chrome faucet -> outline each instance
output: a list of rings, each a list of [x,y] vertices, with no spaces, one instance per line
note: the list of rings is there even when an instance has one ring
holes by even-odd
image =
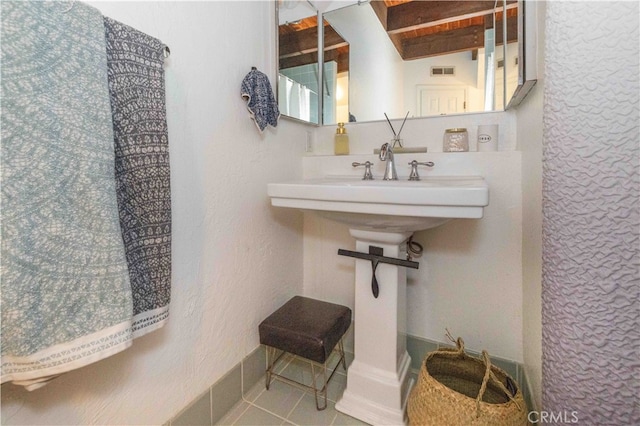
[[[379,157],[380,161],[386,161],[386,166],[384,175],[383,180],[398,180],[394,159],[394,155],[393,153],[392,146],[390,143],[386,143],[381,146]]]

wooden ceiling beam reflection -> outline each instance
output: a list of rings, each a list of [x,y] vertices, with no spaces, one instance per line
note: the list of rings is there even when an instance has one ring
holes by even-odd
[[[493,27],[494,0],[486,1],[424,1],[402,0],[373,0],[370,4],[403,60],[409,60],[478,49],[484,46],[484,29]],[[507,0],[509,41],[512,41],[511,33],[515,38],[517,30],[517,0]],[[502,8],[497,8],[496,21],[501,24]],[[502,42],[501,32],[496,38],[500,45]]]
[[[389,34],[418,30],[438,25],[443,25],[458,21],[482,16],[493,13],[495,1],[492,0],[488,1],[415,1],[407,2],[388,8],[387,15],[386,29]]]
[[[403,59],[407,60],[420,59],[440,55],[475,50],[484,47],[484,25],[476,25],[458,29],[405,39],[402,43],[402,53]]]
[[[280,59],[288,58],[296,56],[307,55],[314,52],[317,57],[318,45],[318,35],[317,26],[304,29],[293,32],[281,32],[279,39],[279,53]],[[331,26],[325,24],[324,33],[324,39],[325,51],[338,49],[349,45]]]
[[[507,16],[507,43],[517,42],[518,22],[518,18],[515,13],[512,17],[510,12]],[[499,46],[503,44],[503,21],[501,16],[500,19],[496,21],[496,46]]]
[[[311,28],[304,29],[294,32],[279,35],[279,54],[280,58],[286,58],[294,56],[303,55],[310,53],[317,52],[318,48],[318,27],[309,27]]]
[[[294,32],[281,31],[279,43],[280,70],[309,64],[317,64],[318,56],[317,27],[309,27],[304,29],[300,29]],[[335,60],[338,64],[338,72],[348,71],[349,63],[349,44],[331,27],[325,24],[324,35],[325,44],[324,51],[324,58],[325,62]]]
[[[482,24],[448,31],[440,32],[416,37],[408,38],[402,41],[402,55],[404,60],[412,60],[447,54],[469,51],[474,51],[477,58],[477,49],[484,47],[485,26]],[[517,16],[507,18],[507,33],[508,43],[517,41]],[[497,47],[503,44],[502,21],[497,21],[495,38]]]

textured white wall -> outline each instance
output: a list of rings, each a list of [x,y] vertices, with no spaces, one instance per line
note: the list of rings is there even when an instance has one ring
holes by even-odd
[[[640,367],[640,233],[639,110],[640,78],[639,29],[640,11],[638,2],[552,2],[547,3],[544,106],[543,227],[542,334],[543,366],[543,409],[554,412],[575,412],[581,424],[640,424],[638,371]]]
[[[170,319],[166,327],[135,341],[133,347],[111,358],[62,376],[41,389],[30,393],[8,384],[2,387],[2,424],[54,425],[87,424],[162,424],[218,379],[258,345],[257,324],[302,287],[302,219],[299,213],[271,207],[266,194],[266,182],[297,178],[301,175],[301,159],[306,127],[282,119],[276,130],[269,129],[261,136],[248,116],[245,101],[240,98],[240,82],[253,65],[267,72],[273,85],[275,70],[273,2],[176,2],[98,2],[92,3],[106,15],[159,38],[170,46],[172,54],[166,65],[167,101],[172,176],[173,220],[173,286]]]
[[[408,334],[443,342],[446,326],[455,335],[461,335],[470,349],[488,349],[493,355],[522,362],[522,261],[521,154],[515,150],[515,115],[509,112],[408,120],[403,131],[407,146],[429,146],[428,154],[396,154],[398,174],[405,177],[409,174],[408,162],[415,158],[420,161],[434,161],[437,165],[431,170],[422,172],[425,176],[477,174],[486,178],[490,188],[490,204],[485,210],[485,217],[479,220],[455,220],[434,229],[416,233],[415,239],[425,247],[425,253],[420,259],[420,270],[408,270]],[[354,242],[345,226],[306,213],[304,223],[304,291],[307,295],[353,306],[354,292],[354,260],[336,255],[338,248],[354,249]],[[362,176],[362,170],[352,170],[351,161],[374,161],[373,173],[380,179],[385,165],[371,152],[385,142],[391,133],[385,121],[347,126],[351,136],[353,156],[319,156],[304,157],[304,176],[309,177],[329,174]],[[495,123],[500,125],[500,146],[510,150],[499,152],[442,153],[442,133],[448,127],[467,127],[473,140],[479,123]],[[320,128],[315,152],[331,153],[333,135],[330,128]]]

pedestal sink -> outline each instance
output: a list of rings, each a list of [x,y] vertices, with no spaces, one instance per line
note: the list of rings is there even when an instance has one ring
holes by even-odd
[[[330,177],[268,184],[268,193],[274,206],[294,208],[313,212],[326,218],[347,224],[351,234],[356,240],[356,251],[368,253],[370,246],[381,247],[385,256],[405,259],[406,253],[406,241],[414,232],[438,226],[454,218],[480,219],[483,215],[483,209],[489,203],[489,190],[484,178],[476,176],[451,176],[447,177],[429,177],[419,181],[364,181],[349,177]],[[354,360],[348,370],[346,388],[335,409],[370,424],[395,425],[406,423],[406,403],[412,383],[408,375],[411,360],[406,349],[406,268],[385,264],[379,264],[376,274],[380,286],[379,297],[373,297],[371,290],[372,268],[369,260],[355,259],[355,333]]]

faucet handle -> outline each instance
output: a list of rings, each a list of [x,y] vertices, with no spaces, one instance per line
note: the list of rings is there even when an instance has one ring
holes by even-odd
[[[420,179],[418,172],[418,168],[417,170],[418,165],[423,165],[429,167],[433,167],[435,163],[431,162],[419,162],[416,160],[414,160],[408,163],[411,167],[411,170],[409,178],[410,181],[419,181]]]
[[[352,165],[355,169],[355,167],[363,166],[365,167],[365,171],[364,176],[361,180],[374,180],[371,170],[371,165],[372,167],[373,163],[369,161],[367,161],[364,163],[353,162]]]

